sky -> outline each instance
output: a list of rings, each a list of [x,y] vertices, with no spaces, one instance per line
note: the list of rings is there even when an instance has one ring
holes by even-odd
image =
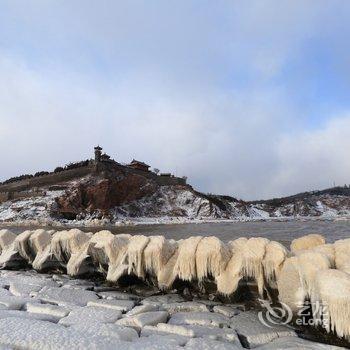
[[[128,162],[133,158],[144,161],[163,172],[172,172],[179,176],[187,175],[190,184],[200,191],[228,195],[247,200],[277,197],[350,183],[350,1],[346,0],[142,0],[0,0],[0,181],[17,175],[44,170],[53,170],[56,166],[93,157],[93,146],[100,144],[111,157],[120,162]]]

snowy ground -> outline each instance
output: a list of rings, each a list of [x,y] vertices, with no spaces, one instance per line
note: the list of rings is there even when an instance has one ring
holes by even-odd
[[[54,275],[38,274],[32,271],[0,271],[0,349],[134,349],[165,350],[169,349],[208,350],[218,350],[252,348],[265,349],[341,349],[334,347],[306,341],[297,337],[293,329],[283,326],[267,327],[259,323],[256,311],[246,311],[243,305],[235,304],[231,305],[205,300],[186,300],[177,294],[153,295],[149,293],[144,297],[119,291],[110,287],[98,285],[90,281],[71,279],[64,275]]]
[[[69,220],[59,219],[51,214],[56,205],[55,198],[62,196],[65,191],[46,191],[44,195],[30,198],[8,201],[0,204],[0,224],[4,224],[24,226],[44,226],[63,227],[67,225],[74,227],[102,227],[110,225],[117,226],[171,224],[198,223],[221,223],[267,221],[279,221],[302,220],[308,219],[313,220],[335,220],[350,219],[350,212],[343,202],[345,197],[324,195],[322,198],[323,202],[317,201],[314,206],[310,207],[310,215],[300,216],[291,215],[291,205],[284,205],[272,213],[267,212],[264,204],[247,205],[245,212],[236,202],[228,203],[229,208],[225,214],[217,206],[211,205],[207,199],[196,196],[189,190],[175,191],[168,187],[160,189],[158,194],[125,206],[116,208],[111,210],[110,219],[97,219],[95,214],[90,214],[79,220]],[[127,216],[137,207],[137,216]],[[178,212],[183,212],[183,216],[170,215]],[[338,207],[338,211],[328,206]],[[70,187],[75,183],[71,182]]]

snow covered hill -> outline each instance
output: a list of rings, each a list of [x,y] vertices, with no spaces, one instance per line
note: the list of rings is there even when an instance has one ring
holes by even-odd
[[[5,222],[35,224],[50,224],[69,223],[79,225],[99,225],[134,222],[145,223],[157,223],[223,220],[263,220],[277,218],[311,217],[332,218],[341,216],[350,217],[350,190],[345,188],[336,188],[323,191],[302,193],[294,196],[264,201],[246,202],[227,196],[220,196],[204,194],[196,191],[189,185],[173,185],[161,186],[151,179],[138,175],[121,173],[105,176],[90,175],[53,186],[43,187],[40,192],[33,192],[33,197],[13,199],[0,203],[0,222]]]

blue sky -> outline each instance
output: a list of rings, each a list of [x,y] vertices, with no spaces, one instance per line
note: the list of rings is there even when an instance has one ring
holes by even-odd
[[[0,129],[1,165],[0,180],[15,175],[49,169],[61,164],[90,157],[93,145],[99,143],[117,160],[126,162],[133,158],[139,158],[162,170],[189,176],[189,182],[201,191],[227,194],[246,199],[275,197],[312,189],[329,187],[334,181],[338,184],[350,183],[350,101],[350,57],[349,34],[350,1],[344,0],[316,0],[178,1],[134,0],[127,1],[35,0],[0,0]]]

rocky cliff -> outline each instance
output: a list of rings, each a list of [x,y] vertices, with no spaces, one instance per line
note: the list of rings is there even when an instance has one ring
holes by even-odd
[[[350,216],[350,189],[340,187],[327,190],[302,193],[294,196],[263,201],[245,202],[229,196],[207,195],[194,190],[190,185],[163,185],[151,177],[118,169],[112,171],[92,174],[69,181],[65,181],[52,185],[43,187],[32,192],[26,192],[25,196],[5,201],[0,204],[0,220],[9,222],[34,221],[42,223],[53,222],[70,222],[86,224],[94,222],[113,223],[123,221],[150,221],[155,222],[211,220],[222,219],[243,220],[297,217],[325,217]]]

